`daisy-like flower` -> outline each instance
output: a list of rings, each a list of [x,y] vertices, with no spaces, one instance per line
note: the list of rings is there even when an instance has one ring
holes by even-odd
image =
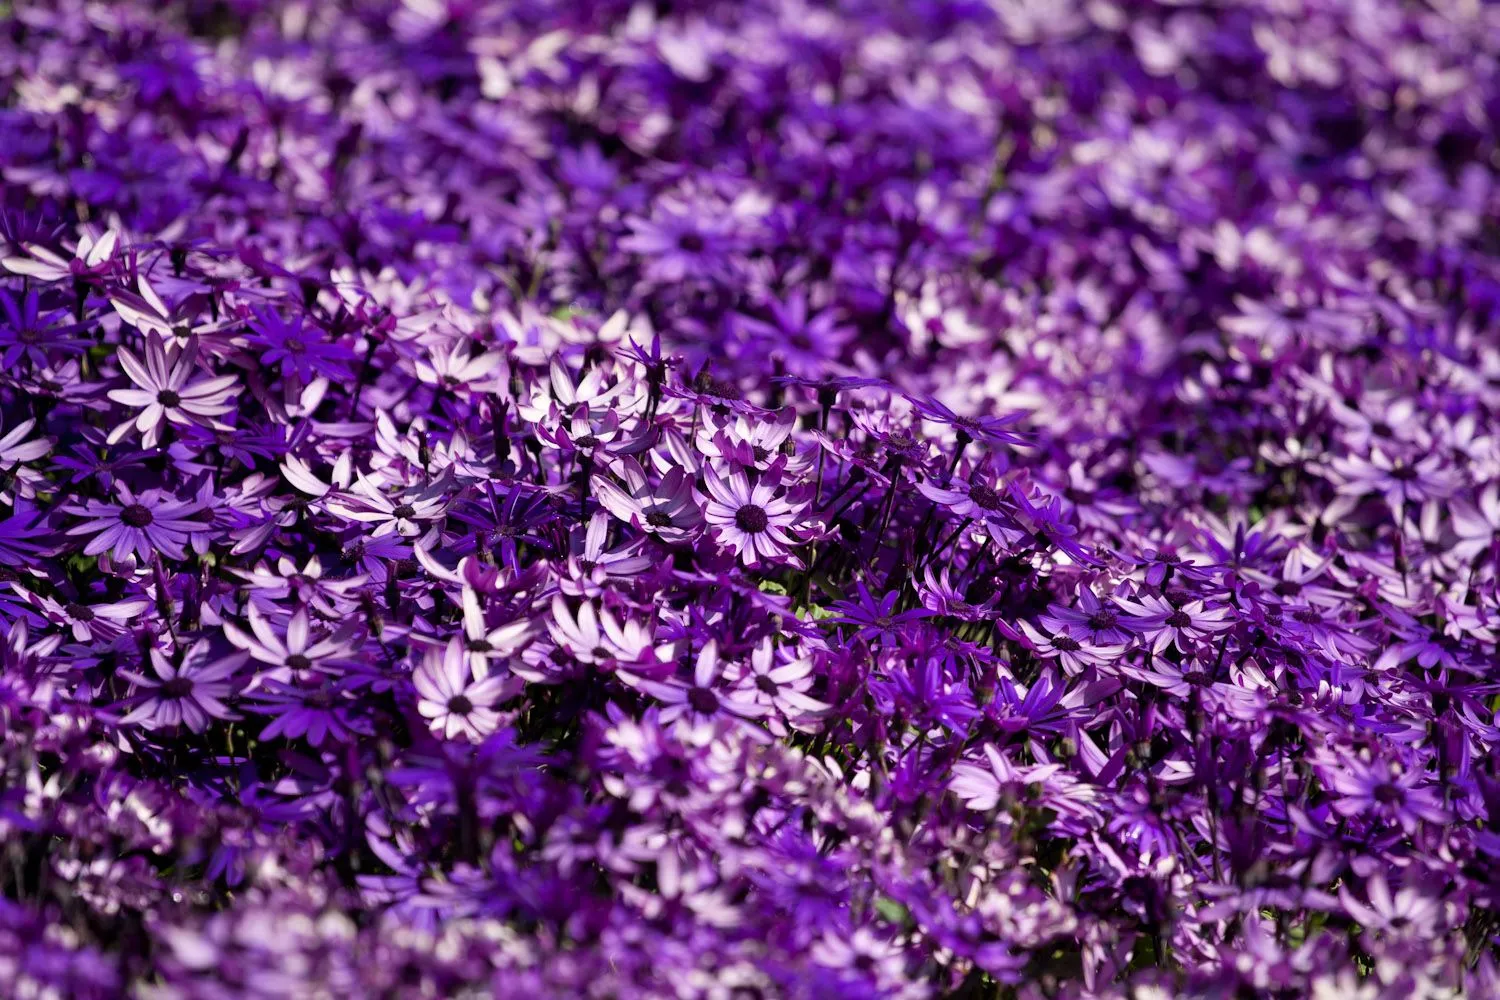
[[[531,623],[525,620],[514,621],[491,628],[487,625],[478,595],[473,588],[464,586],[461,601],[463,610],[464,646],[476,678],[490,674],[491,661],[505,659],[522,647],[531,636]]]
[[[1392,894],[1384,872],[1376,871],[1370,878],[1366,887],[1368,904],[1355,896],[1347,885],[1340,888],[1339,899],[1346,912],[1364,928],[1402,937],[1426,941],[1434,940],[1441,917],[1442,905],[1438,899],[1423,894],[1414,887],[1406,886]]]
[[[547,627],[555,641],[582,664],[599,665],[610,661],[633,663],[645,658],[654,645],[650,630],[630,619],[621,624],[610,611],[590,602],[581,604],[575,618],[562,596],[556,596],[552,602],[552,620]]]
[[[1039,616],[1039,623],[1054,633],[1067,629],[1073,636],[1084,636],[1096,646],[1127,644],[1131,634],[1121,626],[1119,613],[1113,606],[1102,602],[1086,586],[1078,591],[1078,607],[1067,607],[1056,603],[1049,605],[1046,612]]]
[[[440,650],[431,650],[413,675],[412,681],[419,698],[417,709],[435,734],[450,740],[460,738],[478,743],[498,729],[500,716],[492,707],[517,692],[518,681],[497,676],[474,679],[462,641],[455,638]]]
[[[370,723],[353,715],[356,703],[345,686],[335,681],[316,678],[309,683],[299,685],[268,681],[262,690],[249,695],[256,703],[243,706],[247,711],[274,716],[261,732],[259,738],[264,741],[282,737],[289,739],[306,739],[310,746],[319,747],[327,738],[339,743],[350,741],[357,735],[371,733]]]
[[[751,689],[756,700],[794,724],[808,721],[828,711],[831,706],[807,694],[813,683],[814,660],[810,655],[786,659],[779,655],[779,651],[768,637],[753,651],[740,679]]]
[[[350,594],[366,582],[366,576],[359,574],[340,579],[326,577],[320,558],[312,555],[300,568],[289,558],[281,556],[274,569],[264,564],[247,569],[229,567],[230,572],[246,581],[250,601],[268,614],[281,601],[291,596],[300,604],[305,604],[326,618],[336,618],[347,613],[354,604]]]
[[[668,542],[682,541],[691,535],[702,523],[702,516],[693,498],[692,479],[678,467],[670,468],[657,483],[651,483],[641,466],[633,458],[625,458],[616,464],[612,470],[623,480],[623,486],[606,476],[597,475],[591,480],[596,497],[608,513],[640,530],[653,534]]]
[[[448,344],[429,346],[427,359],[416,361],[415,372],[422,382],[450,391],[462,398],[466,398],[475,393],[494,393],[500,391],[502,380],[495,370],[501,366],[503,358],[499,352],[493,351],[472,354],[468,340],[459,340]]]
[[[764,482],[751,486],[743,472],[736,472],[725,481],[710,471],[705,482],[707,497],[704,512],[705,519],[713,528],[720,541],[729,546],[747,566],[789,557],[789,549],[801,543],[792,530],[801,514],[785,498],[776,496],[775,488]]]
[[[731,213],[711,211],[689,199],[667,195],[660,198],[650,217],[632,216],[625,220],[630,232],[618,242],[620,249],[645,258],[645,275],[649,281],[665,285],[694,280],[709,280],[724,277],[732,265],[729,252],[736,242]]]
[[[976,475],[967,481],[954,479],[942,483],[929,479],[917,483],[917,490],[935,503],[948,507],[953,514],[980,522],[995,541],[1004,545],[1014,545],[1026,536],[1013,515],[1015,507],[996,486],[989,485],[982,477]]]
[[[346,497],[327,503],[330,510],[355,520],[375,524],[371,537],[379,538],[395,532],[404,537],[414,537],[421,533],[421,522],[441,518],[446,512],[446,503],[442,497],[387,497],[367,477],[360,477]]]
[[[115,502],[91,500],[81,504],[64,506],[65,511],[85,518],[84,522],[69,529],[68,535],[95,535],[84,548],[84,555],[97,555],[108,551],[116,561],[122,561],[134,554],[143,563],[150,562],[154,551],[176,561],[185,558],[185,547],[194,534],[206,526],[193,516],[205,507],[201,501],[179,501],[161,489],[149,489],[136,494],[122,482],[115,481]]]
[[[605,548],[608,536],[609,516],[603,511],[595,511],[590,519],[582,545],[574,538],[565,573],[559,581],[560,589],[569,596],[597,597],[603,592],[634,579],[656,563],[653,557],[642,553],[644,539],[637,538],[611,549]]]
[[[354,352],[315,326],[308,326],[304,316],[299,314],[289,320],[272,310],[256,310],[255,317],[248,325],[250,332],[249,342],[261,350],[260,361],[263,365],[279,367],[283,373],[293,375],[302,383],[309,383],[319,376],[334,379],[348,377],[348,367],[355,359]]]
[[[675,679],[663,682],[639,679],[635,682],[642,690],[666,704],[660,715],[663,723],[671,723],[680,719],[696,726],[708,725],[728,716],[744,720],[761,718],[771,709],[761,702],[754,689],[744,685],[731,687],[723,684],[726,664],[720,657],[717,640],[710,640],[699,651],[690,683]]]
[[[233,375],[192,380],[197,354],[197,340],[189,340],[185,346],[166,345],[160,336],[153,332],[147,334],[144,362],[125,347],[118,348],[117,357],[122,369],[137,388],[111,390],[108,395],[114,401],[139,409],[139,413],[115,428],[107,438],[110,444],[118,442],[133,428],[142,433],[141,444],[148,448],[156,446],[164,427],[169,423],[185,426],[194,423],[225,431],[229,427],[215,419],[233,410],[232,398],[238,393]]]
[[[698,436],[698,444],[703,453],[712,458],[731,462],[742,468],[765,472],[778,462],[782,470],[787,470],[789,463],[783,448],[796,424],[796,411],[791,407],[780,412],[774,420],[765,420],[738,414],[713,433],[706,425]],[[803,467],[807,464],[804,458],[798,458],[798,465]],[[794,478],[784,474],[782,478]]]
[[[29,256],[25,257],[12,256],[0,259],[0,265],[13,273],[51,282],[100,274],[108,270],[120,236],[118,230],[110,229],[99,235],[86,230],[81,235],[71,259],[65,258],[49,249],[33,244],[24,244],[23,248]]]
[[[151,608],[151,602],[144,598],[139,598],[93,604],[74,601],[63,602],[47,596],[30,593],[13,583],[12,588],[51,621],[69,628],[74,639],[80,643],[115,639],[126,631],[126,625]]]
[[[1439,824],[1449,821],[1451,815],[1444,807],[1436,790],[1428,784],[1422,770],[1402,768],[1399,764],[1384,758],[1366,761],[1354,753],[1321,762],[1320,770],[1328,787],[1340,795],[1332,803],[1333,809],[1344,817],[1364,816],[1382,825],[1396,823],[1409,834],[1414,833],[1422,821]]]
[[[835,623],[856,626],[855,638],[868,640],[881,636],[892,636],[909,623],[929,617],[931,613],[927,608],[914,608],[904,612],[896,612],[895,607],[900,594],[898,590],[888,591],[878,599],[873,596],[863,581],[856,581],[857,599],[834,602],[829,609],[837,615],[827,620]]]
[[[1117,596],[1114,601],[1129,613],[1120,620],[1126,628],[1141,635],[1154,653],[1160,653],[1171,644],[1184,653],[1189,651],[1192,644],[1234,627],[1229,619],[1230,611],[1226,608],[1207,608],[1204,600],[1193,600],[1176,607],[1165,599],[1154,595],[1142,595],[1137,601]]]
[[[592,366],[582,373],[576,385],[571,374],[560,358],[554,357],[550,363],[548,380],[536,386],[528,402],[518,402],[517,413],[523,420],[538,424],[555,423],[564,416],[571,416],[583,411],[589,419],[603,419],[615,404],[621,389],[620,384],[606,385],[602,366]]]
[[[825,372],[830,361],[836,360],[855,333],[854,327],[840,324],[834,310],[810,311],[805,292],[797,290],[790,293],[784,301],[772,300],[767,303],[770,322],[739,313],[734,318],[752,349],[761,350],[781,359],[787,371],[794,376],[817,377]]]
[[[339,632],[320,638],[314,636],[310,627],[308,610],[304,607],[298,608],[287,623],[284,637],[280,636],[252,603],[245,613],[251,630],[248,634],[232,623],[226,622],[223,626],[224,633],[231,643],[271,669],[260,671],[252,688],[262,682],[272,680],[285,684],[308,679],[313,673],[354,657],[357,651],[348,632]]]
[[[0,561],[12,565],[22,565],[42,549],[39,539],[47,533],[44,524],[45,515],[24,499],[16,499],[10,516],[0,521]]]
[[[0,367],[13,370],[23,357],[36,369],[47,369],[52,351],[74,354],[83,353],[93,341],[75,335],[85,328],[85,324],[69,322],[65,309],[42,311],[38,291],[33,288],[18,299],[7,292],[0,290]]]
[[[34,498],[37,485],[46,481],[39,471],[27,468],[26,464],[46,455],[51,450],[51,442],[42,437],[27,439],[35,425],[35,420],[28,419],[15,424],[6,432],[0,420],[0,502],[12,503],[17,492],[28,499]]]
[[[1018,765],[992,743],[983,747],[984,763],[961,762],[954,765],[950,789],[971,810],[985,812],[995,809],[1007,793],[1020,801],[1028,798],[1027,786],[1040,788],[1041,805],[1053,809],[1060,820],[1078,824],[1098,817],[1096,789],[1068,773],[1062,764]]]
[[[918,414],[927,421],[951,427],[960,440],[990,443],[1021,444],[1025,442],[1025,437],[1009,428],[1026,417],[1025,412],[1017,412],[998,417],[990,416],[966,416],[958,414],[945,404],[934,398],[907,396]]]
[[[1118,659],[1125,651],[1124,644],[1098,644],[1086,639],[1077,638],[1065,624],[1049,636],[1027,621],[1023,620],[1018,623],[1034,651],[1040,656],[1047,659],[1057,659],[1068,676],[1076,676],[1091,666],[1102,666]]]
[[[202,640],[190,647],[177,663],[159,648],[151,648],[149,660],[154,676],[123,670],[119,673],[141,688],[136,706],[120,720],[122,724],[139,724],[148,729],[186,725],[192,732],[204,732],[211,719],[231,719],[236,717],[224,703],[234,689],[233,676],[246,659],[245,654],[236,654],[212,661],[208,641]]]

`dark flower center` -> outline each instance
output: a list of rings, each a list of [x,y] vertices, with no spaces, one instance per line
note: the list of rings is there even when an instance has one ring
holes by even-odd
[[[295,670],[304,670],[309,669],[312,665],[310,658],[303,654],[299,653],[295,653],[287,656],[285,665]]]
[[[1298,621],[1305,624],[1316,624],[1322,622],[1322,616],[1317,612],[1310,609],[1299,609],[1293,613],[1293,618]]]
[[[727,400],[739,400],[742,395],[739,389],[732,383],[713,378],[706,370],[698,374],[694,381],[694,389],[701,394]]]
[[[65,610],[68,616],[76,621],[83,622],[88,622],[94,620],[95,614],[90,608],[76,603],[71,603],[65,606]]]
[[[136,503],[127,506],[121,511],[120,518],[123,523],[134,528],[143,528],[153,523],[154,519],[152,512],[142,504]]]
[[[976,484],[971,486],[969,493],[971,501],[977,506],[986,510],[994,510],[1000,507],[1001,498],[998,492],[988,487]]]
[[[1087,624],[1090,629],[1096,630],[1103,630],[1112,628],[1116,626],[1118,619],[1114,612],[1107,610],[1101,610],[1091,615],[1087,620]]]
[[[768,449],[758,445],[753,445],[752,450],[753,456],[756,463],[763,463],[770,457],[771,453]]]
[[[663,527],[670,526],[672,522],[670,516],[659,510],[654,510],[647,513],[645,520],[648,525],[655,527]]]
[[[574,443],[577,448],[583,450],[591,450],[597,446],[598,442],[598,438],[592,434],[581,436],[575,439]]]
[[[610,654],[609,650],[601,646],[596,646],[591,651],[591,656],[596,660],[604,660],[609,658]]]
[[[720,706],[719,698],[711,689],[696,687],[689,691],[687,700],[692,709],[697,713],[707,715],[716,713]]]
[[[1062,651],[1077,651],[1082,648],[1079,643],[1071,637],[1066,635],[1060,635],[1052,638],[1052,646],[1056,649]]]
[[[163,390],[158,393],[157,400],[163,407],[175,407],[180,404],[181,398],[177,392],[170,390]]]
[[[413,518],[416,512],[412,505],[403,503],[395,507],[392,512],[393,516],[398,519],[409,519]]]
[[[1393,783],[1384,783],[1374,787],[1373,796],[1377,802],[1387,805],[1398,805],[1404,802],[1405,798],[1404,789]]]
[[[774,695],[778,690],[777,684],[767,675],[758,675],[755,682],[758,689],[762,692],[767,694]]]
[[[1419,477],[1416,469],[1403,463],[1399,463],[1392,469],[1391,474],[1392,478],[1401,482],[1410,482],[1415,480]]]
[[[918,450],[917,441],[905,430],[892,431],[886,441],[886,445],[889,450],[900,455],[910,455]]]
[[[466,643],[467,650],[471,652],[488,652],[492,650],[491,644],[486,639],[469,639]]]
[[[702,234],[690,231],[682,233],[679,237],[678,242],[680,249],[690,253],[701,253],[705,248],[706,244]]]
[[[304,694],[304,705],[310,708],[324,710],[331,708],[334,703],[334,695],[325,689],[319,689]]]
[[[465,695],[459,694],[450,698],[447,703],[447,708],[450,713],[458,715],[466,715],[473,711],[474,707],[473,703]]]
[[[747,504],[739,509],[735,515],[735,523],[740,530],[750,534],[755,534],[765,531],[768,525],[768,516],[762,507],[752,504]]]
[[[1183,676],[1183,680],[1190,685],[1200,687],[1206,686],[1211,683],[1210,676],[1205,672],[1200,670],[1188,671]]]
[[[182,699],[191,695],[194,686],[192,680],[185,677],[179,676],[164,682],[160,689],[161,696],[170,699]]]
[[[1185,612],[1179,610],[1174,612],[1165,619],[1165,624],[1173,628],[1180,629],[1189,627],[1192,623],[1191,617]]]

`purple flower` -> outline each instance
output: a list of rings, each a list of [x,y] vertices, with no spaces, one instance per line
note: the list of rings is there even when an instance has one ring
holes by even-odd
[[[595,476],[591,483],[601,505],[617,518],[644,532],[656,535],[669,542],[684,541],[702,522],[702,516],[693,495],[691,479],[678,468],[671,468],[655,483],[651,482],[638,462],[626,457],[613,468],[623,481],[623,486],[609,477]]]
[[[155,332],[147,334],[144,363],[125,347],[118,348],[117,358],[122,369],[137,388],[110,390],[109,399],[140,410],[139,414],[116,428],[109,437],[110,444],[120,441],[132,427],[141,434],[141,444],[148,448],[155,446],[168,423],[183,425],[201,422],[221,430],[228,427],[215,419],[235,409],[229,401],[236,394],[234,375],[197,379],[192,378],[196,361],[196,341],[191,341],[183,348],[167,348]]]
[[[1087,636],[1085,629],[1074,635],[1071,626],[1064,624],[1050,635],[1038,629],[1029,622],[1022,619],[1018,624],[1034,651],[1044,659],[1057,659],[1069,676],[1076,676],[1088,668],[1107,665],[1119,659],[1126,647],[1122,644],[1102,644]]]
[[[698,651],[690,681],[674,679],[663,682],[642,680],[636,682],[641,689],[664,704],[660,717],[664,725],[680,720],[694,727],[701,727],[729,718],[744,720],[760,718],[768,712],[758,697],[756,689],[740,684],[731,686],[723,683],[726,664],[720,657],[717,642],[710,641]]]
[[[705,481],[706,502],[702,514],[721,542],[729,547],[748,566],[792,558],[789,550],[799,545],[800,541],[793,531],[800,521],[800,511],[765,481],[751,486],[744,473],[734,472],[725,480],[710,472]]]
[[[498,729],[500,718],[493,706],[513,695],[515,688],[500,676],[478,678],[471,673],[462,642],[454,638],[441,649],[429,653],[413,674],[412,683],[418,695],[418,711],[434,733],[450,740],[460,737],[477,743]]]
[[[212,720],[237,718],[225,704],[235,689],[232,679],[247,658],[241,653],[213,660],[208,641],[199,641],[186,649],[170,653],[153,646],[148,654],[152,674],[123,670],[119,673],[137,686],[133,708],[119,720],[124,725],[139,724],[148,730],[183,725],[195,733],[205,732]]]
[[[149,563],[156,551],[173,560],[183,560],[187,543],[205,528],[204,523],[194,516],[204,508],[201,502],[176,500],[163,490],[149,489],[136,494],[122,482],[116,482],[114,502],[94,501],[65,506],[63,510],[86,519],[68,530],[67,535],[93,535],[83,549],[84,555],[96,555],[109,551],[115,560],[122,561],[134,555],[143,563]]]
[[[907,396],[919,416],[929,421],[950,427],[958,437],[961,443],[976,442],[987,444],[1020,444],[1025,442],[1026,437],[1008,428],[1026,417],[1025,412],[1016,412],[997,417],[981,415],[964,416],[957,413],[939,400],[929,397]]]
[[[1178,606],[1158,596],[1144,594],[1135,600],[1118,596],[1113,600],[1128,613],[1121,620],[1121,624],[1130,631],[1142,635],[1154,653],[1160,653],[1169,646],[1174,646],[1180,651],[1187,652],[1189,646],[1233,627],[1228,608],[1208,608],[1203,600],[1188,601]]]

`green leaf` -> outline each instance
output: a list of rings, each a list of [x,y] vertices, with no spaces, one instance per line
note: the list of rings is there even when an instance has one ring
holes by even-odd
[[[910,913],[904,905],[893,899],[881,895],[874,901],[874,908],[881,917],[889,922],[906,925],[910,919]]]

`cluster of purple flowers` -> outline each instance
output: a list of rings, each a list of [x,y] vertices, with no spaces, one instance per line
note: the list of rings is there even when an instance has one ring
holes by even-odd
[[[1169,0],[495,0],[24,0],[6,5],[0,59],[0,993],[18,997],[1059,998],[1480,998],[1500,995],[1500,7],[1471,0]]]

